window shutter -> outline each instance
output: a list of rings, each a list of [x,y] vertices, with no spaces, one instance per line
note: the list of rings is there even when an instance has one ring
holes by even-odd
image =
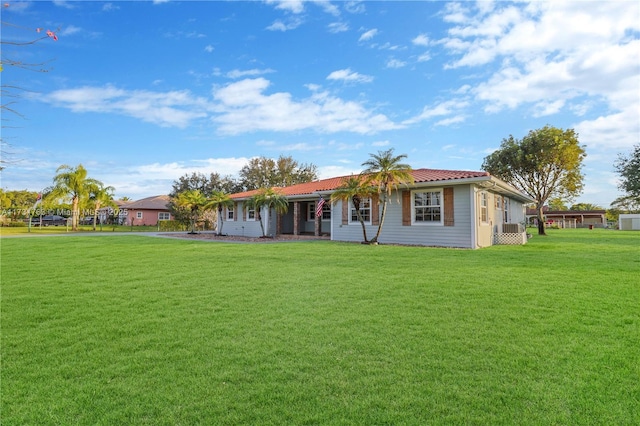
[[[379,196],[375,194],[371,196],[371,221],[372,225],[379,225]]]
[[[405,189],[402,193],[402,226],[411,226],[411,192]]]
[[[342,224],[344,225],[348,224],[348,219],[349,201],[347,200],[342,200]]]
[[[444,226],[454,226],[454,197],[453,193],[454,193],[453,187],[447,187],[443,189],[444,207]]]

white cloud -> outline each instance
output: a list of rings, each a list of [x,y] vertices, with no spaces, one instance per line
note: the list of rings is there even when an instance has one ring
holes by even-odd
[[[81,28],[71,25],[68,26],[63,28],[59,35],[67,37],[69,36],[80,32],[83,30]]]
[[[430,107],[424,107],[422,112],[418,115],[403,122],[403,124],[412,124],[438,117],[457,114],[455,117],[437,122],[441,125],[456,123],[462,121],[464,117],[457,112],[469,106],[469,102],[465,100],[455,99],[451,100],[445,101]]]
[[[327,78],[329,80],[340,80],[345,82],[364,83],[369,83],[373,81],[373,77],[371,76],[360,74],[351,70],[352,69],[346,68],[348,69],[339,70],[331,72]]]
[[[417,46],[428,46],[429,44],[429,39],[425,34],[421,34],[417,36],[412,40],[412,43]]]
[[[296,14],[302,13],[304,10],[304,0],[266,0],[266,4],[275,4],[276,9],[280,9]]]
[[[286,22],[279,20],[274,21],[270,26],[266,27],[267,30],[274,31],[279,31],[284,32],[295,29],[303,24],[303,20],[297,17],[289,17]]]
[[[329,133],[338,132],[351,132],[365,134],[402,127],[381,114],[377,114],[360,103],[352,101],[346,101],[333,96],[326,92],[313,92],[310,97],[295,101],[290,93],[281,92],[270,94],[264,93],[270,85],[269,81],[263,78],[242,80],[214,90],[214,98],[217,103],[214,110],[217,114],[212,120],[219,125],[219,131],[230,134],[236,134],[261,130],[274,131],[294,131],[306,129]]]
[[[364,41],[368,41],[370,40],[378,34],[378,30],[376,29],[372,29],[365,32],[360,36],[359,41],[360,42]]]
[[[106,12],[107,11],[119,10],[120,8],[120,6],[113,4],[115,3],[108,2],[103,5],[102,10]]]
[[[211,53],[215,50],[214,46],[210,45],[206,45],[208,46],[205,46],[204,50],[209,53]]]
[[[335,22],[333,23],[329,23],[327,27],[329,32],[332,33],[337,34],[335,33],[345,32],[349,30],[349,25],[343,22]]]
[[[80,113],[114,113],[133,117],[165,127],[186,127],[195,119],[206,117],[206,100],[196,97],[187,91],[156,92],[144,91],[128,91],[111,86],[99,87],[84,86],[79,88],[58,90],[39,98],[45,102]]]
[[[266,69],[261,69],[239,70],[234,70],[230,71],[225,75],[229,78],[236,79],[249,76],[257,76],[272,73],[276,71],[268,68]]]
[[[393,58],[389,60],[388,60],[386,64],[386,67],[389,68],[395,68],[395,69],[404,67],[405,65],[406,67],[406,62]]]
[[[344,3],[344,7],[347,12],[355,14],[360,14],[365,12],[366,8],[364,2],[357,0],[359,1],[348,1]]]

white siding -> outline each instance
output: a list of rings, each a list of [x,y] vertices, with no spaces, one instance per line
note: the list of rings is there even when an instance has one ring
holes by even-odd
[[[393,193],[388,204],[386,216],[379,239],[379,243],[393,243],[430,246],[451,247],[472,248],[471,225],[470,186],[466,185],[454,186],[454,226],[430,226],[422,225],[402,226],[402,211],[401,194]],[[363,241],[362,228],[359,223],[342,225],[342,205],[340,201],[334,205],[332,217],[333,225],[332,239],[340,241]],[[368,225],[367,230],[367,238],[372,239],[377,231],[377,225]],[[383,206],[380,206],[380,214]]]

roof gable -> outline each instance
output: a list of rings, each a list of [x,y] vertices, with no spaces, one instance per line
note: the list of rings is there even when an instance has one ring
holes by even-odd
[[[172,198],[167,195],[159,195],[141,199],[124,204],[121,208],[124,208],[134,210],[168,210],[168,205]]]

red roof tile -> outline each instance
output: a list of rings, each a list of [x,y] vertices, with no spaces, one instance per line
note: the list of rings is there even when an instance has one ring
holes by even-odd
[[[480,171],[464,171],[448,170],[426,169],[415,169],[411,172],[416,183],[443,181],[483,177],[491,176],[488,172]],[[287,197],[309,195],[321,191],[330,191],[336,189],[342,184],[343,180],[351,176],[342,176],[279,188],[274,188]],[[230,195],[231,199],[239,199],[251,197],[256,194],[259,190],[253,190]]]

